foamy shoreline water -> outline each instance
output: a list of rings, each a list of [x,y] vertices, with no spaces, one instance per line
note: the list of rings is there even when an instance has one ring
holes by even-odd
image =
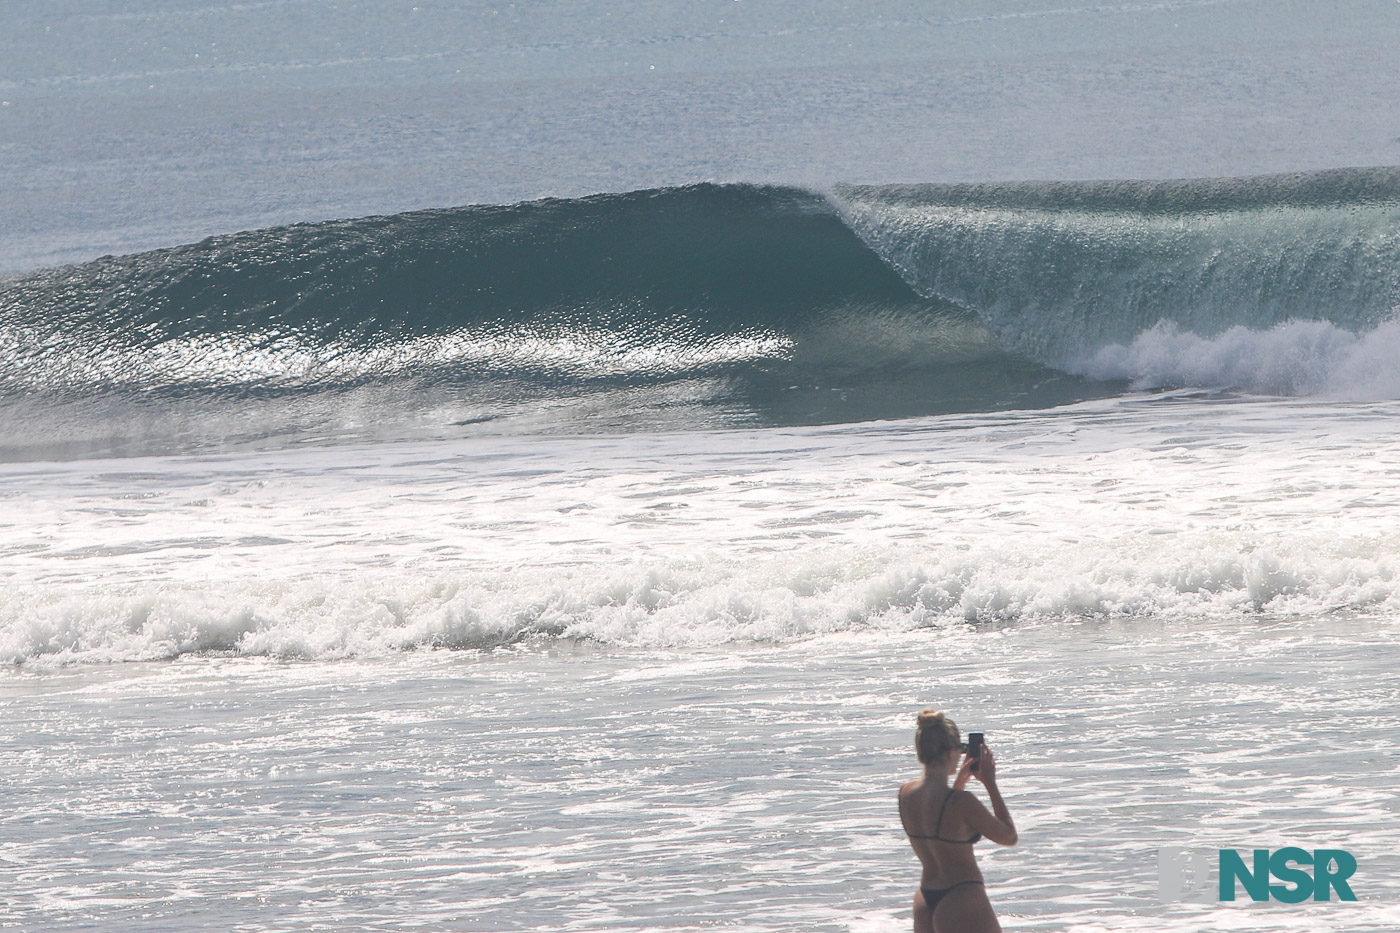
[[[1388,611],[1400,596],[1400,542],[1392,524],[1400,445],[1392,429],[1395,405],[1145,396],[1084,404],[1046,413],[988,414],[821,428],[612,437],[485,439],[232,455],[0,466],[8,498],[0,656],[28,667],[159,658],[204,651],[326,659],[424,646],[479,648],[544,633],[644,648],[789,641],[823,633],[1112,616],[1247,618],[1261,610],[1294,619],[1336,611]]]

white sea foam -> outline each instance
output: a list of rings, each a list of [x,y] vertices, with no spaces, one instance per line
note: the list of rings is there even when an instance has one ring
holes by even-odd
[[[1113,344],[1068,365],[1069,371],[1095,379],[1129,380],[1138,388],[1198,387],[1239,389],[1255,393],[1288,396],[1313,396],[1360,401],[1400,398],[1400,322],[1393,320],[1358,334],[1325,321],[1293,321],[1263,331],[1236,326],[1214,337],[1203,337],[1165,321],[1138,335],[1129,345]]]
[[[1394,533],[1394,407],[1159,399],[1097,403],[1050,413],[947,417],[877,426],[665,436],[490,440],[3,468],[10,536],[0,547],[8,575],[0,600],[0,658],[30,666],[157,658],[209,651],[301,658],[363,656],[423,647],[479,648],[540,636],[631,646],[708,646],[736,642],[788,642],[826,633],[1112,617],[1308,617],[1341,610],[1389,610],[1400,604],[1400,537]]]
[[[1272,618],[1304,618],[1339,610],[1391,611],[1400,606],[1400,539],[1270,543],[1252,533],[1132,537],[1061,545],[964,550],[948,547],[882,553],[842,548],[815,548],[798,555],[744,560],[674,560],[542,570],[449,573],[425,576],[380,575],[223,581],[208,584],[146,583],[132,586],[10,589],[0,605],[0,659],[48,668],[63,663],[155,659],[210,651],[289,658],[335,659],[424,647],[482,648],[536,636],[564,636],[629,647],[701,647],[741,641],[785,642],[825,633],[1129,616],[1217,618],[1265,613]]]

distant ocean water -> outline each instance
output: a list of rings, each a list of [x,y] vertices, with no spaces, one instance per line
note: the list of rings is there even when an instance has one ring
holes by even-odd
[[[907,930],[917,868],[893,808],[897,782],[913,775],[912,714],[932,704],[993,742],[1022,844],[979,853],[1004,928],[1053,931],[1394,930],[1400,923],[1396,861],[1400,454],[1400,177],[1388,124],[1400,6],[1359,2],[1333,21],[1306,3],[1165,2],[810,5],[561,6],[153,0],[105,4],[13,1],[0,6],[0,502],[0,927],[24,930]],[[1279,848],[1342,848],[1357,856],[1356,903],[1161,904],[1158,848]]]

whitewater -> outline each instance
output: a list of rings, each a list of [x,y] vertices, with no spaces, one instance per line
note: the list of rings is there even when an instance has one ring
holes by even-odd
[[[1002,928],[1051,932],[1399,929],[1400,431],[1400,173],[1389,113],[1400,6],[1363,1],[1322,23],[1314,5],[1243,0],[1093,3],[808,4],[518,5],[140,0],[100,4],[17,1],[0,11],[0,696],[0,928],[21,930],[908,931],[918,871],[894,805],[898,783],[915,776],[913,715],[927,705],[988,736],[1021,837],[1016,848],[977,847]],[[1163,902],[1157,850],[1200,849],[1343,849],[1357,858],[1356,902]]]
[[[1009,928],[1094,930],[1393,928],[1395,615],[1400,592],[1400,538],[1395,533],[1396,405],[1155,395],[1086,403],[1041,413],[973,414],[847,426],[594,437],[487,439],[6,466],[6,674],[7,906],[40,928],[505,929],[903,929],[913,876],[893,812],[892,776],[910,773],[909,710],[936,702],[985,729],[999,748],[1023,843],[986,859],[997,906]],[[1241,847],[1342,846],[1361,860],[1358,904],[1165,906],[1156,899],[1157,847]],[[543,890],[567,890],[576,901],[565,920]]]

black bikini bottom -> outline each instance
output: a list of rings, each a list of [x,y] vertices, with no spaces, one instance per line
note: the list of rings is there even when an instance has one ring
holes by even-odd
[[[983,885],[983,881],[971,879],[958,882],[948,887],[940,889],[924,888],[920,889],[930,910],[935,909],[939,901],[951,891],[961,886],[970,884]]]

